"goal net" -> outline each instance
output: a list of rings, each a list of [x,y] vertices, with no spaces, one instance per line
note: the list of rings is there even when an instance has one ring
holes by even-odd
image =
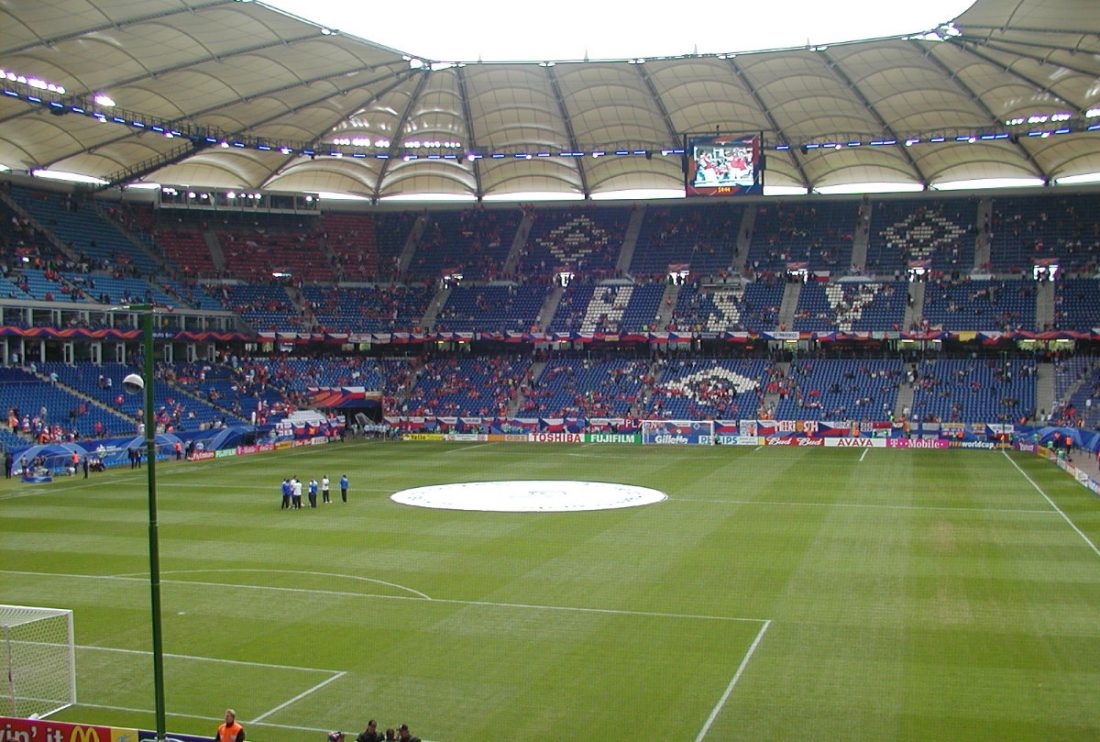
[[[75,653],[72,610],[7,605],[0,605],[0,662],[3,666],[3,688],[0,692],[3,701],[0,713],[14,717],[47,716],[76,703]]]

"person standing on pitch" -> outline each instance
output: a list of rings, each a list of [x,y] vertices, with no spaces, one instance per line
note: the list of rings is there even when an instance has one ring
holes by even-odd
[[[347,496],[349,484],[348,476],[345,474],[341,476],[340,484],[342,501],[345,503],[347,502]]]
[[[330,494],[330,481],[326,474],[322,478],[321,483],[322,501],[327,504],[331,503]]]
[[[295,475],[291,481],[293,505],[293,509],[302,509],[302,483]]]
[[[311,479],[308,484],[308,495],[310,506],[310,508],[316,509],[317,503],[318,483],[316,479]]]
[[[225,719],[224,723],[218,726],[216,734],[214,738],[214,742],[245,742],[245,730],[240,724],[236,722],[236,712],[232,709],[227,709],[225,713]]]

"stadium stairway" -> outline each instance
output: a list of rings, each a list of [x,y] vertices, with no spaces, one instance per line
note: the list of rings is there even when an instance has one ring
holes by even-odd
[[[625,232],[622,246],[620,250],[616,268],[619,273],[623,275],[627,274],[633,258],[646,211],[646,207],[642,206],[633,210]]]
[[[742,219],[735,247],[735,252],[730,270],[737,275],[743,275],[747,264],[752,235],[756,218],[756,209],[748,208],[743,210]]]
[[[780,328],[789,329],[793,328],[795,315],[797,310],[802,284],[797,282],[790,282],[785,284],[783,296],[777,320]]]
[[[656,323],[658,330],[662,330],[667,327],[672,320],[681,290],[681,285],[670,284],[666,285],[657,316]]]
[[[908,418],[913,405],[914,395],[914,390],[911,384],[904,382],[899,386],[894,409],[893,411],[895,419]]]
[[[515,417],[519,415],[519,411],[527,400],[527,396],[523,392],[521,386],[513,396],[507,408],[507,414],[511,417]],[[535,380],[541,378],[542,373],[548,364],[548,361],[542,360],[537,360],[532,362],[530,373],[530,379]]]
[[[869,199],[863,206],[863,210],[857,223],[853,238],[852,250],[850,264],[862,272],[865,268],[868,248],[870,240],[870,225],[871,203]]]
[[[904,317],[902,327],[907,330],[919,322],[923,315],[925,288],[926,284],[923,282],[910,282],[906,288],[912,300],[908,302]]]
[[[214,266],[219,273],[224,273],[226,266],[226,258],[216,234],[213,230],[203,230],[203,239],[209,251]]]
[[[409,232],[398,259],[398,275],[403,276],[409,268],[415,254],[417,245],[428,224],[428,215],[425,213],[418,216]]]
[[[1055,398],[1055,370],[1053,364],[1046,362],[1041,362],[1036,365],[1035,409],[1033,413],[1037,421],[1042,421],[1045,416],[1042,411],[1049,412],[1054,408]]]
[[[504,271],[505,275],[512,276],[516,275],[520,260],[533,224],[533,216],[529,213],[524,213],[511,245],[508,255],[505,260]]]
[[[1035,323],[1037,328],[1041,330],[1053,329],[1055,326],[1054,283],[1050,281],[1043,281],[1036,284],[1036,292]]]
[[[992,240],[988,229],[983,229],[982,226],[991,224],[993,207],[991,198],[981,198],[977,210],[977,217],[978,232],[975,241],[974,269],[979,270],[985,270],[991,265],[992,259]]]
[[[565,288],[560,285],[557,285],[548,293],[545,301],[539,313],[537,320],[538,326],[544,331],[549,329],[560,304]],[[538,378],[537,373],[534,378]]]
[[[447,287],[441,289],[435,296],[427,307],[420,324],[423,328],[433,328],[440,312],[446,304],[451,293],[451,288]]]
[[[762,404],[765,410],[773,415],[777,409],[781,400],[779,394],[775,392],[766,392]],[[775,371],[780,374],[785,378],[789,377],[791,365],[789,362],[776,362],[774,366]]]

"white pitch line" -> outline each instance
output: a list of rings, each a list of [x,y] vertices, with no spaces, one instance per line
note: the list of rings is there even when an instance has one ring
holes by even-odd
[[[345,676],[347,672],[341,672],[321,682],[283,703],[256,717],[247,723],[257,723],[291,705],[331,683]]]
[[[453,453],[457,453],[464,452],[482,447],[496,445],[492,442],[483,442],[456,448],[452,448],[442,452],[445,455]]]
[[[314,571],[250,568],[228,568],[224,569],[202,569],[161,571],[159,575],[184,574],[247,573],[282,574],[287,574],[329,577],[359,581],[391,587],[410,593],[426,600],[433,600],[430,596],[422,592],[406,586],[378,579],[338,573],[330,573]],[[144,573],[130,573],[126,574],[113,575],[117,577],[144,577]]]
[[[1021,467],[1002,449],[1002,454],[1012,465],[1050,505],[1057,513],[1088,545],[1097,556],[1100,556],[1100,550],[1096,545],[1057,505]]]
[[[75,705],[79,707],[145,714],[153,713],[152,709],[137,708],[104,704],[89,703],[81,701]],[[258,726],[323,733],[327,730],[317,728],[279,724],[267,722],[248,722]],[[188,719],[211,720],[212,716],[167,711],[166,716]],[[216,724],[216,720],[210,724]]]
[[[426,599],[402,595],[386,595],[326,590],[186,580],[163,580],[161,584],[225,588],[237,590],[250,590],[383,600],[427,602],[437,605],[455,605],[600,614],[653,618],[762,623],[769,619],[711,615],[616,609],[465,600],[440,598]],[[42,577],[55,577],[75,579],[108,580],[148,584],[148,577],[121,577],[109,575],[97,575],[66,573],[36,572],[12,570],[0,570],[0,574]]]
[[[862,453],[859,459],[859,462],[863,462],[864,458],[866,457],[867,453],[870,449],[866,448],[865,448]]]
[[[750,646],[738,668],[721,697],[713,709],[696,737],[694,742],[700,742],[704,739],[723,708],[763,638],[765,633],[771,624],[771,620],[766,620],[758,632],[756,637]]]
[[[182,654],[164,653],[165,658],[180,659],[225,664],[284,670],[333,674],[341,671],[324,668],[314,668],[268,663],[225,659]],[[152,651],[109,647],[93,645],[76,645],[77,649],[88,651],[95,651],[124,654],[151,655]]]
[[[1047,509],[974,508],[968,507],[906,505],[894,505],[870,503],[805,502],[760,500],[728,500],[697,498],[668,497],[668,501],[691,503],[713,504],[777,506],[790,507],[832,507],[845,508],[932,511],[936,512],[947,511],[1010,514],[1030,514],[1050,516],[1056,514]]]

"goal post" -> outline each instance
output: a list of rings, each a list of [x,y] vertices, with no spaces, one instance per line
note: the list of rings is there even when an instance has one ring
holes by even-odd
[[[13,717],[48,716],[76,703],[76,682],[73,614],[71,610],[10,605],[0,605],[0,663],[3,667],[3,688],[0,692],[2,713]]]

